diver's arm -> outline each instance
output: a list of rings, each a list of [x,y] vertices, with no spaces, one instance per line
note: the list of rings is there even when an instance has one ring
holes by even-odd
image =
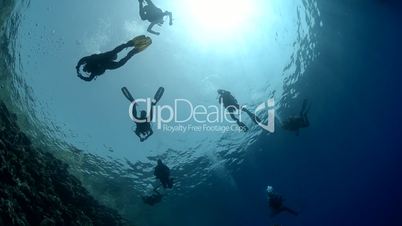
[[[92,72],[89,77],[82,76],[79,72],[79,74],[77,76],[83,80],[88,82],[93,80],[95,77],[95,76]]]
[[[139,131],[135,131],[135,133],[139,138],[142,143],[143,139],[141,136],[141,135]]]
[[[116,69],[122,66],[133,56],[139,52],[141,52],[137,49],[135,48],[129,52],[126,56],[117,62],[111,62],[108,66],[109,69]]]
[[[147,30],[149,33],[156,35],[160,35],[160,33],[158,32],[153,31],[152,29],[153,27],[156,23],[152,22],[149,26]]]
[[[88,56],[81,58],[77,64],[76,68],[78,68],[82,65],[86,63],[86,62],[89,58],[91,56]]]
[[[144,141],[148,139],[153,133],[153,131],[154,130],[150,129],[148,134],[144,137],[142,141]]]
[[[89,58],[89,56],[85,57],[84,57],[80,59],[76,66],[77,75],[81,75],[79,69],[80,71],[80,67],[84,64],[88,62],[87,61]]]

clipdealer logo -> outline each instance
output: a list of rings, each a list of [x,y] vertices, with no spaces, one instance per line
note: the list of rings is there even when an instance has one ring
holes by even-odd
[[[146,123],[157,123],[157,129],[169,132],[189,132],[187,131],[200,132],[204,131],[211,132],[221,132],[236,131],[241,132],[241,129],[236,124],[231,115],[232,114],[238,116],[239,121],[242,121],[243,115],[242,109],[246,108],[248,106],[242,106],[234,112],[229,112],[222,104],[218,105],[195,105],[190,101],[186,99],[175,99],[173,105],[155,105],[156,101],[151,98],[141,98],[131,102],[129,109],[129,116],[133,122],[137,124]],[[257,106],[254,112],[254,115],[264,115],[264,110],[267,117],[267,122],[265,123],[254,119],[259,126],[270,133],[275,133],[275,100],[271,98]],[[140,112],[133,111],[135,106],[140,104],[145,104],[146,108],[143,112],[146,112],[145,116],[139,117],[137,116]],[[226,122],[232,125],[222,125]],[[184,109],[186,109],[186,113],[183,113]]]

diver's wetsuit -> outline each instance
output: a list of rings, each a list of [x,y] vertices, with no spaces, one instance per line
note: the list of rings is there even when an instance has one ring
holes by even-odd
[[[146,111],[141,111],[141,112],[140,116],[137,116],[136,103],[133,104],[132,112],[132,116],[135,118],[136,128],[134,132],[139,137],[141,142],[145,141],[148,138],[153,134],[153,129],[152,131],[151,123],[153,119],[153,111],[154,107],[163,95],[164,89],[163,87],[160,87],[156,93],[154,97],[155,102],[151,102],[150,112],[148,115]],[[121,89],[125,97],[132,103],[135,101],[131,94],[126,87],[124,87]]]
[[[154,170],[154,175],[155,175],[157,179],[159,179],[162,185],[165,189],[168,188],[172,188],[173,186],[173,180],[174,179],[170,178],[170,169],[164,164],[163,164],[161,160],[158,160],[158,163]]]
[[[219,103],[222,103],[225,108],[230,112],[234,112],[235,110],[239,110],[240,108],[240,107],[237,101],[234,97],[229,91],[221,90],[218,91],[218,92],[220,95],[219,99]]]
[[[145,140],[153,134],[153,131],[150,123],[152,119],[152,115],[153,113],[151,108],[151,116],[149,120],[148,121],[147,117],[137,117],[136,116],[137,120],[141,120],[144,122],[134,122],[136,123],[136,127],[135,134],[139,137],[141,142],[145,141]],[[134,115],[134,111],[133,109],[133,113]]]
[[[170,20],[169,24],[172,25],[172,13],[167,11],[163,12],[160,8],[156,7],[151,0],[144,0],[147,4],[144,6],[143,0],[139,0],[139,8],[140,18],[143,20],[147,20],[151,23],[148,28],[147,31],[153,34],[158,35],[159,35],[159,32],[152,31],[152,27],[156,24],[160,24],[159,25],[163,24],[163,20],[164,16],[169,16]]]
[[[142,111],[140,117],[137,116],[136,105],[135,103],[132,110],[132,114],[134,118],[135,117],[137,121],[135,122],[136,124],[135,134],[139,137],[141,142],[145,141],[148,138],[153,134],[153,131],[151,126],[151,122],[153,118],[153,106],[157,103],[152,103],[151,105],[151,109],[149,114],[149,118],[148,115],[147,116],[146,111],[144,115]]]
[[[94,54],[90,56],[84,57],[80,59],[76,67],[78,77],[85,81],[92,81],[95,77],[103,74],[107,70],[111,70],[116,69],[124,65],[129,59],[140,51],[139,49],[135,48],[128,53],[125,57],[120,60],[116,62],[117,54],[126,48],[135,46],[132,42],[128,42],[117,47],[113,50],[105,53],[98,54]],[[83,71],[90,73],[88,77],[82,76],[79,70],[82,65],[84,65]]]
[[[294,215],[297,216],[298,214],[297,212],[283,205],[283,202],[284,200],[281,195],[273,193],[269,193],[268,198],[269,196],[269,207],[270,207],[272,211],[272,215],[276,215],[282,212],[289,212],[289,213]]]
[[[223,104],[224,108],[228,110],[232,119],[237,122],[237,124],[241,127],[246,130],[248,130],[248,129],[240,120],[235,117],[234,112],[237,110],[241,110],[247,113],[253,122],[257,124],[261,121],[257,116],[244,107],[240,107],[240,106],[237,101],[234,97],[229,91],[223,90],[218,90],[219,98],[219,104]]]

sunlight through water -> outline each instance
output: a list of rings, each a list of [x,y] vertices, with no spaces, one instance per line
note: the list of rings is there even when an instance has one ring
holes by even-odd
[[[4,88],[0,89],[10,105],[15,106],[24,122],[23,128],[35,142],[51,150],[71,165],[70,170],[97,196],[106,199],[101,190],[111,182],[119,188],[130,189],[131,201],[138,199],[136,195],[149,189],[154,182],[153,169],[156,159],[161,159],[172,168],[175,177],[183,179],[175,185],[170,197],[189,194],[199,186],[207,184],[215,172],[226,179],[230,168],[241,167],[250,146],[260,139],[269,139],[270,135],[247,116],[245,122],[249,128],[249,132],[168,132],[153,125],[154,135],[145,142],[140,142],[131,129],[135,126],[128,115],[129,103],[121,92],[121,87],[127,87],[136,99],[152,97],[158,88],[163,86],[166,90],[158,105],[173,105],[176,99],[186,99],[195,105],[218,106],[217,89],[230,90],[242,106],[246,105],[253,111],[269,98],[274,98],[277,104],[286,104],[285,98],[292,98],[298,94],[293,85],[304,73],[316,56],[316,30],[320,23],[319,10],[314,0],[196,0],[153,1],[162,9],[173,13],[173,26],[166,22],[161,26],[154,27],[161,34],[157,36],[146,32],[149,23],[140,19],[137,0],[106,1],[99,4],[94,0],[83,1],[77,0],[64,1],[56,3],[51,0],[34,1],[22,0],[14,10],[15,15],[0,32],[6,32],[8,36],[3,45],[7,51],[0,52],[0,62],[8,62]],[[85,82],[76,77],[75,66],[80,58],[99,52],[106,52],[140,34],[152,37],[152,45],[117,70],[109,70],[92,82]],[[112,198],[124,203],[129,199],[116,195]],[[185,115],[191,110],[182,106],[179,113]],[[261,111],[259,117],[266,121],[266,112]],[[123,211],[139,213],[129,207]],[[196,123],[193,119],[188,125]],[[119,56],[126,55],[127,50]],[[226,122],[221,125],[232,125]]]
[[[186,1],[180,1],[180,8],[184,9],[186,21],[189,30],[193,34],[195,39],[199,42],[205,42],[210,45],[212,41],[224,42],[228,42],[238,35],[244,35],[245,32],[255,24],[259,14],[258,5],[257,1],[253,0],[190,0]]]

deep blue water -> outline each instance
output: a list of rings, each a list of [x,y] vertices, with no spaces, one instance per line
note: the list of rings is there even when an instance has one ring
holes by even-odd
[[[245,160],[240,164],[233,164],[223,161],[224,171],[212,170],[199,159],[175,162],[175,156],[168,159],[173,166],[173,174],[184,176],[179,169],[182,163],[186,169],[192,167],[188,174],[199,173],[194,176],[188,176],[178,189],[167,196],[161,205],[153,208],[135,204],[144,186],[134,187],[131,182],[121,182],[120,178],[102,181],[90,180],[86,185],[105,202],[120,206],[125,215],[138,220],[139,225],[212,226],[216,225],[243,226],[256,226],[280,224],[284,226],[301,225],[311,226],[368,225],[402,226],[402,134],[402,91],[401,87],[402,65],[402,12],[401,3],[397,1],[352,1],[342,0],[336,1],[322,0],[317,2],[323,27],[313,27],[316,39],[314,51],[318,54],[291,88],[296,89],[299,94],[296,98],[286,99],[289,108],[279,109],[284,115],[298,113],[302,98],[307,98],[312,105],[309,116],[312,126],[301,131],[299,136],[279,129],[274,134],[256,133],[245,136],[255,142],[250,144],[233,142],[246,149],[227,159]],[[287,205],[299,211],[300,215],[296,217],[284,213],[270,218],[265,189],[269,184],[285,197]],[[128,154],[117,150],[104,158],[112,160],[129,158]],[[152,178],[152,173],[146,171],[153,166],[141,160],[139,166],[144,168],[144,179]],[[91,86],[91,93],[105,86],[100,77],[97,86]],[[161,142],[155,147],[168,149],[175,146]],[[162,152],[150,152],[148,157],[171,155]],[[199,149],[211,149],[211,141],[206,138],[208,145]],[[75,116],[56,115],[62,119]],[[103,189],[101,193],[95,189],[97,185]],[[195,139],[193,146],[199,145],[199,140]],[[109,142],[120,142],[118,138]],[[218,153],[218,157],[226,158]],[[82,89],[82,84],[76,86]],[[116,194],[110,199],[110,194]]]
[[[401,12],[398,4],[387,4],[379,6],[374,3],[371,7],[351,4],[346,10],[353,12],[348,23],[333,21],[330,17],[346,16],[343,11],[335,12],[322,12],[324,22],[328,28],[343,30],[342,34],[353,34],[353,36],[342,35],[329,37],[335,33],[324,28],[322,35],[326,35],[327,41],[320,46],[321,55],[308,72],[308,81],[303,81],[303,93],[313,101],[312,120],[312,128],[303,132],[299,138],[289,135],[274,136],[269,139],[261,139],[254,149],[275,150],[274,152],[263,151],[255,152],[249,156],[245,165],[235,176],[239,187],[239,192],[245,200],[240,205],[246,207],[256,203],[260,206],[259,210],[244,208],[239,212],[240,223],[234,223],[229,225],[267,225],[269,218],[262,218],[265,203],[261,199],[263,186],[268,183],[278,187],[287,197],[289,204],[298,207],[302,214],[296,219],[286,215],[273,222],[283,222],[283,225],[402,225],[402,211],[401,130],[401,59],[400,55],[402,32],[400,25]],[[377,16],[372,16],[372,7],[376,7]],[[272,142],[280,145],[272,146]]]
[[[250,149],[254,150],[246,159],[241,169],[232,173],[239,189],[235,191],[227,191],[223,185],[215,187],[200,191],[192,202],[205,208],[222,209],[213,213],[214,222],[194,222],[189,218],[183,220],[183,225],[270,225],[277,223],[284,225],[402,225],[402,218],[401,123],[402,72],[401,68],[402,30],[400,26],[400,9],[397,4],[389,4],[365,6],[352,4],[343,10],[336,12],[322,12],[324,23],[328,25],[320,35],[326,36],[326,42],[320,43],[321,56],[307,71],[308,78],[301,83],[303,94],[309,98],[313,104],[311,114],[312,128],[302,131],[299,137],[289,134],[277,134],[259,139]],[[300,216],[296,217],[286,214],[269,219],[264,187],[268,184],[272,185],[286,197],[287,203],[300,211]],[[205,213],[193,212],[185,208],[177,208],[180,214],[202,217]],[[346,20],[350,23],[334,21],[331,17],[345,17],[344,10],[352,12]],[[341,30],[343,34],[335,35],[334,30]],[[372,15],[373,10],[378,12],[377,16]]]

